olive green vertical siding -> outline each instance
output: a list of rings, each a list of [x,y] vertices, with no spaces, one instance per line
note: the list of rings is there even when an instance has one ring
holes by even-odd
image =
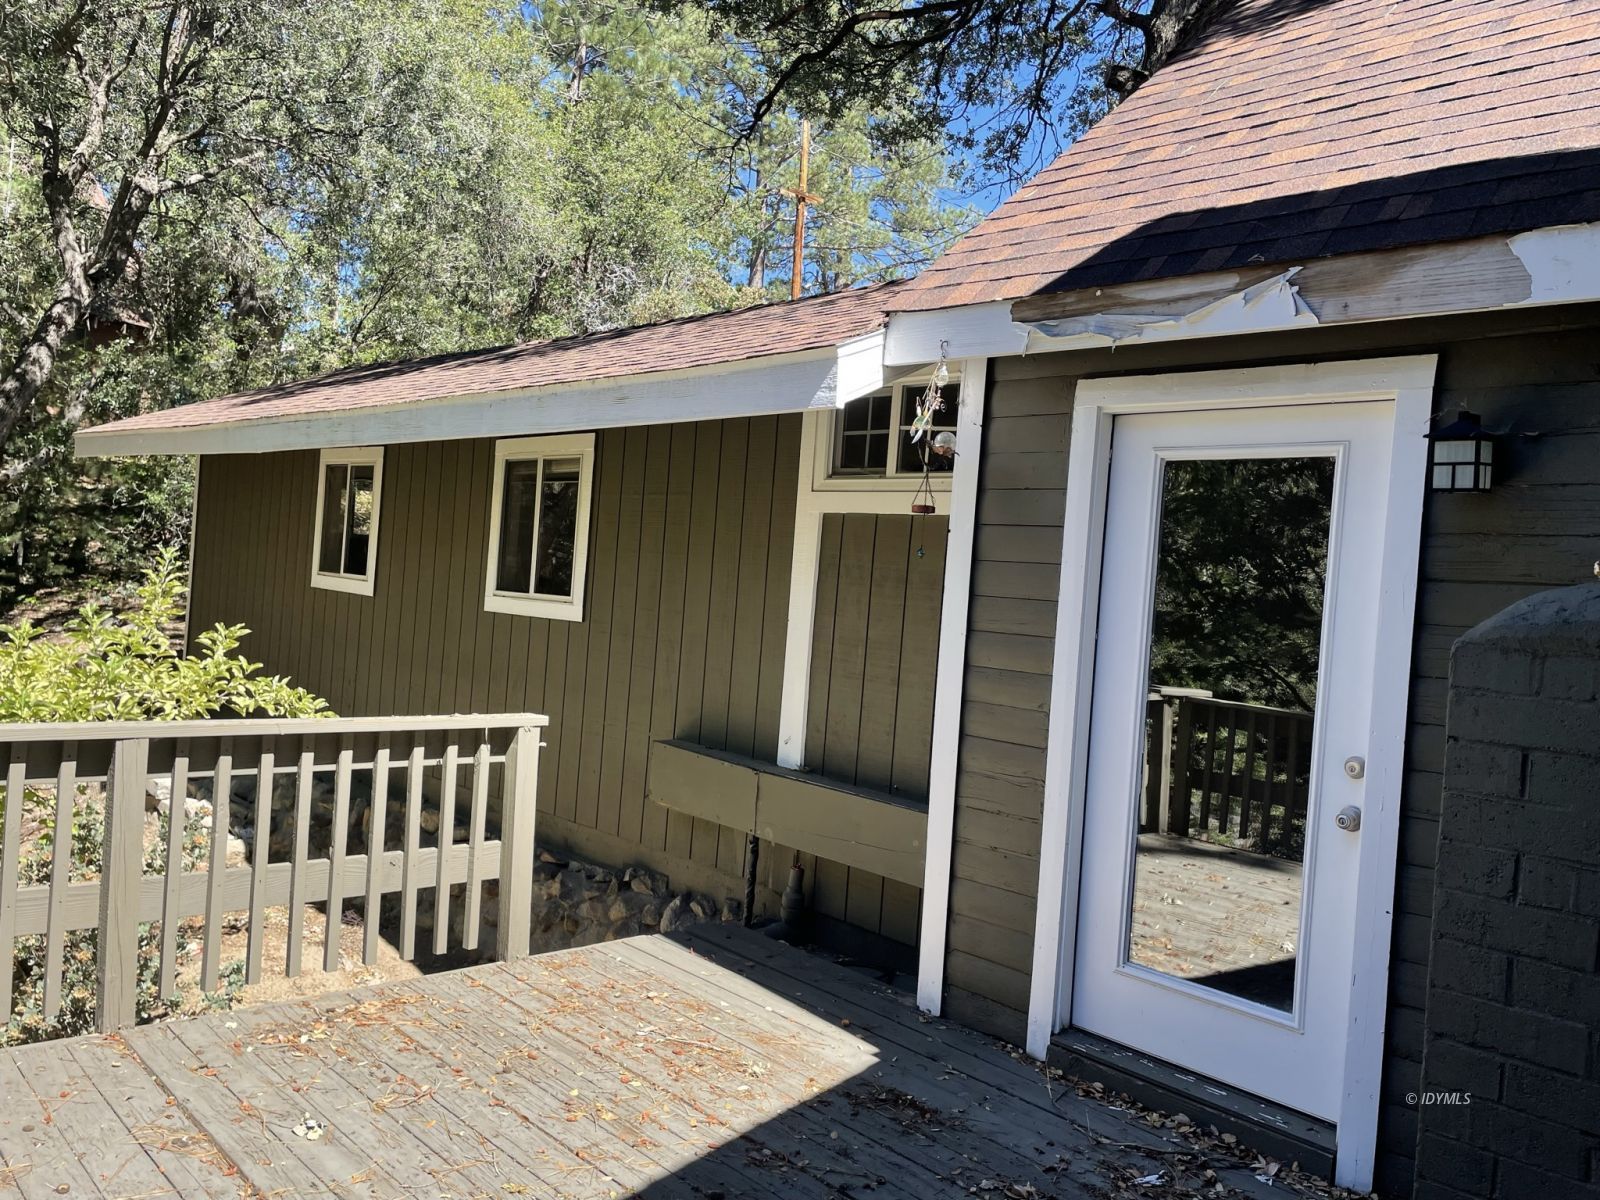
[[[343,715],[532,710],[551,716],[539,782],[543,838],[603,862],[651,864],[685,886],[740,893],[746,857],[745,833],[644,803],[650,743],[670,737],[771,760],[777,748],[800,437],[798,415],[609,430],[598,434],[584,621],[567,623],[483,611],[494,443],[487,439],[390,446],[385,451],[373,597],[310,587],[318,459],[316,451],[204,458],[195,549],[194,630],[219,621],[251,628],[244,650],[257,662],[316,691]],[[945,525],[909,517],[865,518],[865,552],[849,575],[867,579],[852,650],[835,652],[831,633],[817,642],[819,660],[855,671],[855,693],[844,722],[829,716],[832,775],[920,796],[925,795]],[[808,889],[818,912],[908,945],[916,942],[919,890],[807,855]],[[768,905],[783,887],[793,850],[766,846],[759,875]]]
[[[350,715],[532,710],[551,715],[539,787],[545,834],[579,852],[615,862],[649,861],[697,887],[744,872],[745,834],[643,803],[650,741],[671,736],[770,759],[776,751],[798,461],[799,417],[794,416],[609,430],[598,434],[585,620],[553,621],[483,611],[494,442],[467,440],[387,447],[383,473],[376,584],[372,598],[316,589],[309,585],[318,455],[314,452],[209,457],[203,460],[194,585],[195,629],[220,621],[249,625],[248,655],[326,696],[335,711]]]
[[[854,514],[828,514],[822,519],[806,739],[808,766],[831,778],[921,800],[926,800],[948,518],[931,516]],[[813,864],[812,906],[822,915],[872,930],[907,945],[916,943],[921,889],[824,860]]]

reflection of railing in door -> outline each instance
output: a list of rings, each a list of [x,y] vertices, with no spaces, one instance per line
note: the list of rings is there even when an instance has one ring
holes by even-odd
[[[1147,769],[1140,832],[1163,832],[1227,844],[1299,861],[1303,853],[1313,716],[1308,712],[1217,699],[1198,689],[1163,687],[1153,690],[1147,707]]]

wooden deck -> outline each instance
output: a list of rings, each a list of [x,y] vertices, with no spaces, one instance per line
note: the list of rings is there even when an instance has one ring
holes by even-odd
[[[999,1043],[917,1013],[908,998],[863,974],[726,925],[497,963],[424,979],[0,1053],[0,1197],[476,1197],[827,1198],[875,1193],[898,1200],[1199,1195],[1283,1196],[1238,1163],[1206,1154],[1133,1114],[1081,1097]],[[1155,1192],[1132,1181],[1164,1171]],[[1228,1191],[1203,1178],[1212,1167]]]
[[[1291,1007],[1301,912],[1302,868],[1298,862],[1159,833],[1139,834],[1133,903],[1130,958],[1136,963],[1286,1010]]]

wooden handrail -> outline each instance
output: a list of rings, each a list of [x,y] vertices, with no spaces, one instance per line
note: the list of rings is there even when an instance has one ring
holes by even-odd
[[[289,906],[285,975],[301,970],[305,904],[327,905],[323,969],[338,970],[340,921],[348,900],[364,904],[363,962],[375,962],[383,897],[399,893],[398,952],[414,957],[420,892],[435,892],[435,951],[451,949],[451,891],[462,889],[460,948],[478,948],[480,916],[495,925],[493,952],[504,958],[527,954],[531,935],[538,762],[546,715],[514,713],[406,717],[29,724],[0,724],[0,787],[5,798],[0,855],[0,1018],[10,1021],[16,938],[43,936],[43,1006],[48,1020],[61,1010],[69,935],[95,929],[96,1025],[108,1032],[135,1022],[142,922],[161,922],[161,934],[146,952],[157,955],[163,996],[173,989],[181,945],[177,925],[201,918],[200,986],[214,991],[221,973],[223,917],[242,910],[248,914],[245,981],[256,982],[262,971],[268,907]],[[61,838],[51,844],[46,882],[20,884],[23,795],[48,797]],[[70,832],[104,782],[99,878],[72,878]],[[210,844],[189,870],[182,865],[190,799],[210,792]],[[165,844],[146,849],[147,797],[164,789],[169,797]],[[227,863],[235,807],[248,827],[243,866]],[[313,809],[319,801],[332,807],[317,822],[327,848],[312,854]],[[424,832],[427,800],[440,820]],[[495,884],[497,901],[485,902],[485,884]],[[466,823],[456,841],[456,807]]]
[[[529,713],[505,713],[357,718],[226,719],[186,721],[120,721],[60,723],[0,723],[0,743],[56,741],[112,741],[130,738],[202,738],[397,733],[470,731],[480,729],[542,728],[549,724],[549,716]]]

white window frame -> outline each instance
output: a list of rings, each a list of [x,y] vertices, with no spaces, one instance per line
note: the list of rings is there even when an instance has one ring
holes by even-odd
[[[901,422],[905,391],[920,392],[931,380],[931,374],[918,378],[902,379],[849,402],[860,403],[887,390],[891,396],[891,416],[890,443],[884,473],[880,475],[867,473],[836,473],[841,433],[842,412],[836,409],[821,413],[823,428],[816,439],[813,459],[812,488],[817,491],[881,491],[913,492],[921,488],[923,477],[920,471],[901,472],[898,468],[899,439],[905,435],[907,427]],[[929,484],[935,492],[949,492],[953,471],[930,474]],[[960,372],[951,369],[947,384],[960,388]]]
[[[324,448],[319,457],[311,566],[311,587],[371,597],[374,593],[378,556],[380,521],[382,505],[384,448],[380,446]],[[373,511],[365,574],[329,573],[321,570],[322,537],[327,468],[335,465],[350,467],[369,466],[373,467]]]
[[[592,433],[499,440],[496,444],[492,485],[484,603],[485,611],[569,621],[583,621],[593,477],[595,437]],[[509,461],[576,457],[580,461],[578,503],[575,536],[572,596],[560,597],[500,591],[496,588],[501,528],[505,466]],[[536,539],[538,511],[536,507],[535,528]]]

